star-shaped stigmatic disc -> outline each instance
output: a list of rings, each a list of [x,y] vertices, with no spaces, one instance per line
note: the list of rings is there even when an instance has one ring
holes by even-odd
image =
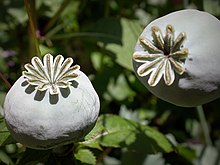
[[[176,39],[174,39],[174,29],[172,25],[167,25],[166,32],[165,36],[163,36],[161,30],[156,26],[152,26],[151,30],[152,32],[152,36],[153,40],[151,42],[148,38],[142,37],[139,38],[139,42],[144,49],[143,51],[137,51],[133,54],[133,58],[136,62],[143,63],[137,68],[137,73],[141,78],[150,74],[148,81],[149,86],[156,86],[159,82],[162,76],[166,85],[171,86],[175,79],[175,73],[181,75],[185,72],[184,61],[189,53],[187,48],[183,48],[183,43],[186,38],[186,33],[182,32],[178,35]]]
[[[80,69],[80,66],[78,65],[71,66],[73,62],[73,58],[68,58],[64,60],[64,57],[61,55],[56,56],[54,60],[52,54],[46,54],[43,58],[43,62],[37,57],[33,57],[30,65],[29,63],[24,66],[27,71],[23,71],[23,75],[26,79],[29,84],[36,86],[35,89],[39,90],[40,91],[44,91],[48,89],[51,95],[57,94],[60,92],[59,88],[66,88],[70,86],[72,81],[79,75],[75,73],[75,72]]]

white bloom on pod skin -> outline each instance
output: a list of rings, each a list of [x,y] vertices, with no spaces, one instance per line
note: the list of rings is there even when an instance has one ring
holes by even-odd
[[[153,21],[146,27],[140,36],[138,41],[135,47],[135,51],[133,55],[133,66],[136,74],[139,79],[146,87],[152,93],[159,98],[175,105],[186,107],[192,107],[207,103],[219,97],[220,97],[220,42],[219,44],[220,36],[220,21],[215,17],[208,13],[192,9],[187,9],[174,12]]]
[[[9,91],[6,96],[3,107],[6,124],[14,139],[30,148],[39,149],[46,149],[53,148],[59,145],[62,145],[82,140],[85,135],[93,128],[98,117],[100,106],[99,98],[90,81],[86,75],[81,71],[78,65],[71,66],[73,62],[72,58],[64,59],[63,55],[59,55],[54,58],[51,54],[46,54],[43,58],[43,62],[37,57],[33,57],[30,64],[26,64],[25,67],[26,71],[23,71],[22,75],[15,83]]]

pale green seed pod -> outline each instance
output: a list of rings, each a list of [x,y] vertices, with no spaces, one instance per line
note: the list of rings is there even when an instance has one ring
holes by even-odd
[[[156,96],[161,99],[176,105],[186,107],[192,107],[210,102],[220,96],[220,46],[219,42],[220,36],[220,21],[209,13],[204,12],[192,9],[187,9],[174,12],[153,21],[149,24],[147,26],[142,33],[135,47],[135,51],[133,55],[133,66],[136,74],[139,79],[146,87],[146,88]]]
[[[32,58],[31,64],[26,64],[25,67],[26,71],[24,71],[22,76],[18,79],[9,91],[6,96],[3,107],[6,124],[14,139],[30,148],[41,149],[46,149],[53,148],[59,145],[62,145],[82,140],[85,135],[93,128],[98,117],[100,106],[99,98],[90,81],[86,75],[80,70],[78,65],[71,66],[74,61],[70,58],[65,59],[59,54],[54,60],[52,55],[48,54],[43,57],[43,62],[37,57]]]

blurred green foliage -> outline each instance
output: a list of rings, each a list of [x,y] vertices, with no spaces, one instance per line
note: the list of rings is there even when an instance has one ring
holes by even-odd
[[[203,106],[208,125],[210,129],[210,135],[213,145],[206,146],[200,119],[195,108],[183,108],[175,106],[160,100],[147,91],[143,85],[136,78],[132,70],[131,56],[138,37],[146,25],[154,19],[174,11],[189,8],[195,8],[206,11],[220,18],[220,0],[214,0],[121,0],[29,0],[35,30],[42,56],[48,52],[54,55],[61,54],[66,57],[70,56],[81,66],[81,70],[88,75],[100,97],[101,105],[100,116],[94,129],[85,137],[84,141],[51,150],[41,151],[30,149],[14,141],[7,130],[2,116],[0,120],[0,164],[8,164],[29,165],[42,163],[48,165],[68,164],[131,165],[136,164],[140,165],[191,164],[204,164],[215,165],[220,164],[220,124],[219,99]],[[4,98],[10,87],[21,74],[24,64],[30,61],[31,57],[37,55],[26,9],[23,0],[0,0],[0,109],[1,115]]]

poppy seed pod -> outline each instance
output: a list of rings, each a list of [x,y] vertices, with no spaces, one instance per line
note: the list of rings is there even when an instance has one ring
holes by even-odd
[[[192,9],[187,9],[185,10],[177,11],[152,21],[144,30],[140,36],[138,41],[135,47],[135,51],[133,55],[133,66],[136,74],[139,79],[146,87],[152,93],[159,98],[175,105],[186,107],[192,107],[212,101],[220,96],[220,46],[219,42],[220,36],[220,21],[209,13],[204,12]]]
[[[4,116],[6,124],[14,139],[30,148],[41,149],[47,149],[81,140],[93,127],[98,117],[100,105],[98,96],[87,76],[80,70],[78,65],[71,66],[73,62],[72,58],[68,58],[64,60],[63,56],[59,55],[54,58],[51,54],[46,54],[43,58],[43,62],[37,57],[33,57],[30,64],[26,64],[25,67],[26,71],[23,71],[22,75],[14,84],[7,94],[4,103]]]

